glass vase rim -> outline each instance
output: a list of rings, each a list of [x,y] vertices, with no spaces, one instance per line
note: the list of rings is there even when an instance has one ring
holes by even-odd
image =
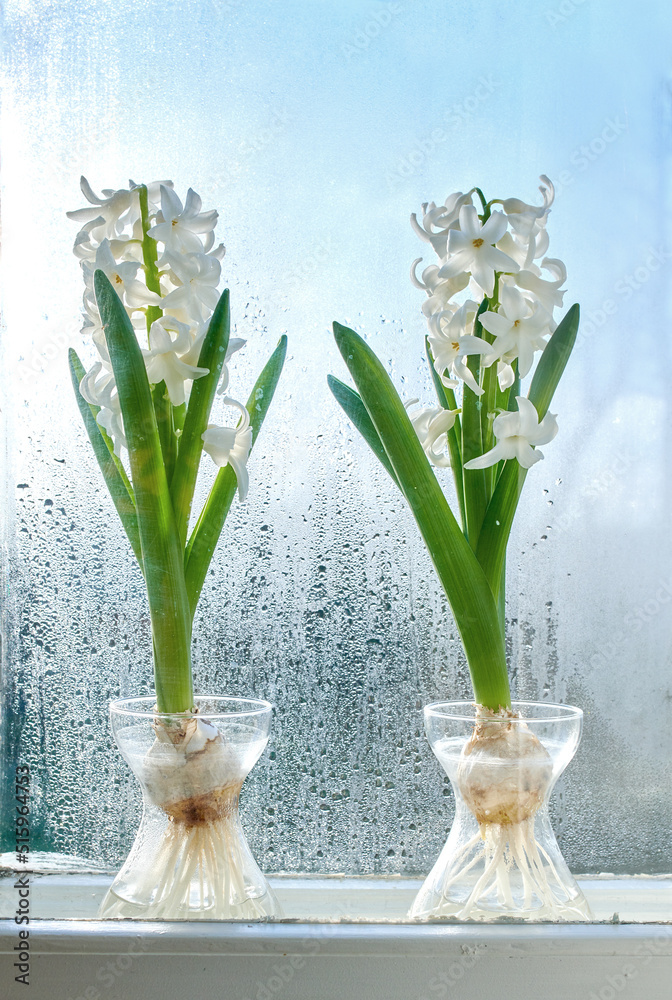
[[[207,695],[196,695],[193,700],[197,709],[199,702],[222,703],[250,706],[240,711],[206,711],[202,713],[198,712],[159,712],[156,708],[156,696],[144,696],[114,700],[109,703],[110,713],[122,716],[135,717],[146,719],[166,719],[198,717],[211,720],[227,720],[237,718],[248,718],[270,714],[273,710],[273,704],[263,699],[248,698],[233,696]]]
[[[524,707],[543,710],[539,715],[521,715],[519,720],[533,724],[544,724],[566,722],[573,720],[581,720],[584,714],[582,709],[576,706],[557,703],[522,700],[515,700],[511,702],[512,711]],[[423,707],[423,713],[426,720],[433,718],[473,724],[476,720],[476,713],[477,703],[473,701],[461,700],[459,701],[433,702]],[[490,724],[507,724],[512,720],[508,717],[500,717],[494,716],[486,721]],[[549,710],[556,710],[556,714],[543,714]]]

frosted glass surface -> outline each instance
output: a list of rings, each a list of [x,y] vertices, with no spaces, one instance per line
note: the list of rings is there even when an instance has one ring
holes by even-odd
[[[408,265],[423,252],[407,221],[422,203],[480,183],[489,196],[535,198],[538,173],[550,174],[559,190],[549,224],[552,252],[568,264],[568,303],[580,301],[587,321],[554,407],[562,430],[528,480],[510,545],[507,613],[515,697],[573,702],[586,710],[585,739],[554,796],[555,826],[567,861],[575,871],[664,872],[672,866],[672,437],[670,344],[672,120],[668,2],[436,2],[181,2],[6,0],[4,7],[3,185],[5,586],[2,712],[5,850],[10,844],[10,779],[17,761],[33,767],[33,846],[117,865],[129,847],[139,817],[130,773],[110,743],[108,699],[150,692],[150,628],[142,583],[85,439],[68,380],[65,348],[79,346],[80,271],[71,251],[75,228],[63,213],[80,206],[79,174],[97,189],[168,176],[218,209],[237,335],[249,341],[234,367],[231,391],[243,399],[282,331],[291,339],[285,375],[250,464],[252,486],[248,502],[234,505],[203,593],[194,646],[196,685],[204,693],[266,697],[276,705],[272,740],[244,790],[244,821],[260,865],[269,871],[427,873],[444,840],[452,815],[451,793],[422,733],[421,706],[428,701],[469,697],[468,675],[450,614],[412,518],[390,482],[326,391],[326,375],[346,375],[328,330],[333,318],[355,326],[386,362],[404,397],[432,398],[422,354],[422,294],[408,282]]]

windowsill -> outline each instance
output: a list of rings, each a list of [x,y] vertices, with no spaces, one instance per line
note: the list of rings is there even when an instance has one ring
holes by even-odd
[[[283,908],[284,920],[263,923],[283,923],[288,920],[374,923],[383,922],[406,923],[417,927],[418,922],[407,920],[406,914],[421,884],[421,879],[393,877],[300,876],[282,875],[269,878]],[[578,880],[589,902],[595,922],[622,923],[654,923],[672,921],[672,877],[623,877],[597,876]],[[31,919],[48,920],[96,920],[99,905],[113,878],[106,874],[30,874],[31,900]],[[0,919],[13,916],[16,902],[12,876],[8,873],[0,882]],[[446,924],[447,920],[436,920],[436,924]]]
[[[337,1000],[359,996],[368,1000],[420,1000],[448,996],[453,1000],[488,996],[496,983],[498,999],[543,1000],[615,1000],[617,996],[668,1000],[672,968],[672,878],[601,878],[579,880],[597,920],[590,924],[485,924],[406,921],[405,914],[421,880],[282,876],[271,880],[287,915],[284,920],[258,923],[192,921],[186,922],[96,921],[97,907],[110,881],[110,876],[73,874],[31,875],[31,1000],[72,997],[88,1000],[149,999],[164,994],[159,984],[171,981],[170,996],[234,997],[238,1000],[271,1000],[284,993],[285,1000]],[[10,874],[0,882],[0,952],[7,964],[19,934],[13,919],[17,893]],[[9,997],[23,996],[12,976],[2,975],[10,985]]]

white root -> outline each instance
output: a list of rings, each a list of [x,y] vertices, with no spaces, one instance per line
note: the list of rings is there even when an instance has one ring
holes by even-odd
[[[158,807],[147,824],[165,824],[155,855],[151,853],[151,835],[145,843],[146,831],[140,830],[131,854],[104,900],[99,915],[104,918],[133,917],[176,919],[259,919],[277,913],[277,903],[265,879],[250,856],[238,817],[238,793],[248,769],[236,749],[225,742],[213,725],[192,719],[169,730],[158,722],[155,726],[156,740],[143,760],[143,784],[153,806]]]
[[[474,850],[474,837],[469,843],[469,852],[462,849],[447,870],[441,882],[441,893],[444,903],[442,910],[460,919],[479,919],[496,908],[491,897],[495,893],[498,905],[512,914],[534,915],[536,919],[584,919],[587,915],[581,904],[573,905],[568,896],[567,890],[548,854],[535,838],[533,816],[520,824],[491,826],[481,830],[480,845]],[[482,868],[467,899],[460,906],[452,902],[452,891],[458,884],[473,881],[472,870],[478,866]],[[520,887],[522,899],[515,901],[512,877]]]
[[[489,919],[503,913],[537,919],[586,919],[589,915],[586,903],[574,885],[574,891],[565,884],[547,850],[536,840],[535,827],[537,813],[546,800],[553,773],[551,756],[524,722],[509,712],[493,713],[479,706],[473,736],[463,748],[457,770],[456,783],[464,802],[479,824],[479,832],[458,850],[435,884],[438,895],[412,914],[443,913],[462,919]]]

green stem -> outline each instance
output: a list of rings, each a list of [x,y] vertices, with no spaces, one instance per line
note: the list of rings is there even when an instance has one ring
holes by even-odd
[[[177,455],[177,440],[174,433],[173,408],[164,382],[152,388],[152,398],[155,410],[161,445],[168,482],[170,485]],[[147,187],[143,185],[137,188],[141,213],[142,237],[142,251],[147,289],[161,296],[160,277],[157,261],[158,257],[158,250],[156,241],[148,235],[150,224]],[[146,324],[148,335],[152,324],[164,314],[160,306],[148,306],[146,310]]]
[[[481,435],[483,454],[491,450],[494,444],[493,426],[497,402],[498,382],[496,370],[497,366],[495,363],[483,371],[483,385],[484,393],[480,400],[481,408]],[[497,465],[484,469],[485,475],[486,507],[490,500],[496,484]]]
[[[476,551],[481,527],[487,506],[487,478],[483,469],[467,470],[463,468],[464,492],[464,501],[466,516],[466,534],[472,549]],[[465,383],[463,388],[462,439],[461,453],[463,466],[472,459],[480,456],[484,453],[482,436],[481,405],[480,399]],[[468,367],[478,384],[480,375],[480,361],[478,355],[471,355],[467,360]],[[487,307],[487,299],[484,299],[479,308],[474,327],[474,336],[481,336],[483,331],[478,318]]]
[[[482,454],[490,451],[494,445],[493,426],[499,388],[497,373],[497,361],[482,370],[482,387],[484,391],[480,399]],[[497,466],[493,466],[484,470],[485,474],[486,507],[490,500],[496,484]],[[496,312],[498,306],[499,274],[495,274],[495,282],[492,296],[485,300],[486,304],[484,311]],[[478,331],[474,333],[492,345],[496,339],[478,323]]]
[[[177,454],[177,438],[174,431],[173,408],[168,395],[165,381],[151,387],[152,400],[156,416],[157,425],[167,480],[170,485],[172,480]]]
[[[487,221],[490,215],[490,207],[482,191],[478,186],[473,189],[476,192],[482,204],[483,211],[483,215],[481,217],[483,222]]]
[[[138,188],[143,236],[142,240],[142,250],[147,289],[161,296],[160,279],[157,262],[158,256],[157,242],[147,234],[150,227],[147,186],[143,185]],[[148,306],[146,313],[147,332],[148,333],[152,323],[163,315],[162,309],[157,306]]]

